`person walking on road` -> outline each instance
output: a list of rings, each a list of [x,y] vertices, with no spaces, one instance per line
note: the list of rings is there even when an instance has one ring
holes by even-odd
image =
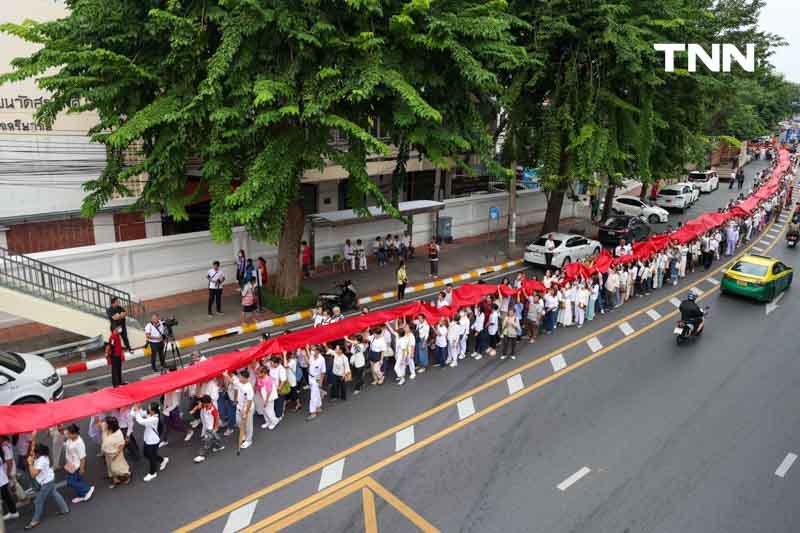
[[[112,326],[106,348],[106,354],[110,363],[111,369],[112,387],[115,388],[124,384],[122,377],[123,349],[123,341],[120,334],[120,326]]]
[[[404,300],[405,296],[405,292],[408,281],[407,273],[406,268],[405,261],[401,259],[397,271],[397,300]]]
[[[235,379],[226,372],[222,373],[226,383],[232,383],[236,391],[237,404],[236,407],[236,423],[239,428],[240,434],[241,449],[247,449],[252,445],[253,431],[254,399],[254,389],[250,381],[250,372],[246,369],[241,369]]]
[[[111,328],[120,328],[119,333],[126,351],[131,352],[131,348],[127,333],[126,321],[127,311],[122,306],[118,297],[115,296],[111,298],[110,305],[106,312],[109,319]]]
[[[439,278],[439,272],[440,246],[437,242],[435,237],[431,239],[428,248],[428,255],[430,266],[430,276],[435,278]]]
[[[306,420],[309,421],[316,419],[322,412],[322,401],[321,390],[325,383],[326,367],[325,359],[318,348],[313,350],[307,344],[306,351],[309,362],[309,380],[310,390],[309,415]]]
[[[500,359],[503,360],[509,357],[513,360],[516,359],[516,346],[520,330],[520,324],[515,312],[513,310],[509,310],[503,318],[502,329],[502,354]]]
[[[55,475],[50,463],[49,455],[50,451],[48,447],[42,444],[34,444],[35,448],[33,454],[27,458],[28,468],[30,475],[35,479],[39,486],[39,491],[36,495],[34,501],[34,513],[31,521],[24,529],[32,529],[39,525],[47,500],[52,499],[58,508],[58,515],[64,515],[69,514],[70,510],[66,502],[58,490],[55,485]]]
[[[72,424],[66,429],[65,456],[65,464],[64,468],[67,473],[67,485],[75,491],[76,495],[72,500],[72,503],[78,503],[88,501],[92,496],[94,492],[94,486],[90,486],[84,479],[86,464],[86,449],[85,444],[80,435],[80,430],[76,424]]]
[[[201,450],[193,460],[196,463],[203,462],[210,453],[215,453],[223,450],[224,448],[218,435],[219,425],[219,414],[217,409],[209,395],[205,395],[200,398],[200,402],[195,405],[193,412],[199,411],[202,427],[202,446]]]
[[[159,417],[159,408],[158,403],[152,402],[145,413],[139,406],[135,406],[132,412],[137,423],[144,427],[144,433],[143,437],[144,445],[143,455],[148,459],[148,472],[144,477],[144,482],[149,482],[156,478],[159,472],[165,469],[169,461],[169,457],[161,457],[158,452],[160,445],[160,438],[158,433]]]
[[[215,305],[218,314],[223,314],[221,308],[222,295],[225,277],[220,268],[220,261],[214,261],[211,269],[207,272],[207,277],[209,293],[207,310],[209,316],[213,316],[212,309]]]

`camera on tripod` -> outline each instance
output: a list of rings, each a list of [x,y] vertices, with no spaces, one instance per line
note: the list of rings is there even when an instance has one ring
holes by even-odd
[[[165,330],[165,336],[170,338],[174,338],[174,334],[173,327],[178,325],[179,321],[173,316],[171,317],[165,318],[162,322],[164,326]]]

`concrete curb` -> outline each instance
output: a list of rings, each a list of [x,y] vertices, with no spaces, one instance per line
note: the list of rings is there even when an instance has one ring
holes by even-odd
[[[221,338],[259,331],[292,323],[311,318],[313,310],[306,310],[258,322],[244,326],[236,326],[176,340],[178,347],[182,349],[196,346]],[[464,273],[409,287],[405,290],[407,295],[445,286],[451,283],[456,283],[477,278],[486,273],[492,273],[508,269],[522,264],[524,259],[518,259],[491,266],[484,267]],[[74,374],[108,366],[107,358],[99,358],[77,363],[56,369],[59,376]],[[357,304],[362,305],[393,299],[397,295],[393,290],[360,298]],[[149,348],[140,348],[125,356],[125,360],[129,361],[147,357],[151,354]]]

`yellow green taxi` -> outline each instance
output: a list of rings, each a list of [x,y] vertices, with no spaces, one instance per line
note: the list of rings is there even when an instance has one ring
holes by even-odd
[[[781,292],[789,288],[793,279],[793,269],[777,259],[765,256],[755,255],[747,255],[738,260],[726,272],[721,283],[721,293],[726,294],[735,294],[766,302],[772,300]]]

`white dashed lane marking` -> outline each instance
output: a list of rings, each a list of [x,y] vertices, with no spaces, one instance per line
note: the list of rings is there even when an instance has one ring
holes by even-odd
[[[472,397],[469,397],[463,400],[462,400],[457,403],[457,408],[460,421],[472,415],[475,413],[475,407],[474,402]]]
[[[755,252],[759,253],[763,253],[765,250],[764,248],[756,247],[755,246],[751,249]]]
[[[709,277],[704,280],[713,285],[718,285],[721,283],[717,279],[713,277]]]
[[[700,295],[704,294],[704,292],[703,290],[696,287],[693,287],[691,290],[696,294],[699,296]]]
[[[786,474],[796,460],[798,456],[793,453],[788,453],[784,459],[775,471],[775,475],[779,477],[784,478]]]
[[[587,341],[587,344],[593,353],[599,351],[603,346],[602,344],[597,337],[593,337]]]
[[[671,298],[670,301],[671,304],[676,307],[679,307],[681,303],[681,301],[676,298]]]
[[[571,486],[591,472],[591,469],[585,466],[576,472],[568,477],[557,485],[558,490],[565,491]]]
[[[254,500],[243,506],[238,508],[230,513],[222,533],[235,533],[249,526],[252,520],[258,500]]]
[[[567,365],[566,361],[562,353],[557,355],[552,357],[551,356],[550,361],[554,372],[557,372],[566,367]]]
[[[649,309],[646,313],[653,321],[655,321],[661,318],[661,316],[658,312],[653,309]]]
[[[415,443],[415,438],[414,427],[413,425],[398,431],[395,434],[395,451],[398,452],[407,447]]]
[[[338,482],[342,479],[344,466],[345,462],[345,458],[343,458],[324,467],[321,473],[318,491],[321,491],[330,486]]]
[[[513,394],[524,388],[524,385],[521,374],[516,374],[506,380],[508,389],[509,395]]]
[[[618,326],[622,333],[626,336],[628,336],[635,332],[634,331],[634,330],[628,322],[624,322]]]

